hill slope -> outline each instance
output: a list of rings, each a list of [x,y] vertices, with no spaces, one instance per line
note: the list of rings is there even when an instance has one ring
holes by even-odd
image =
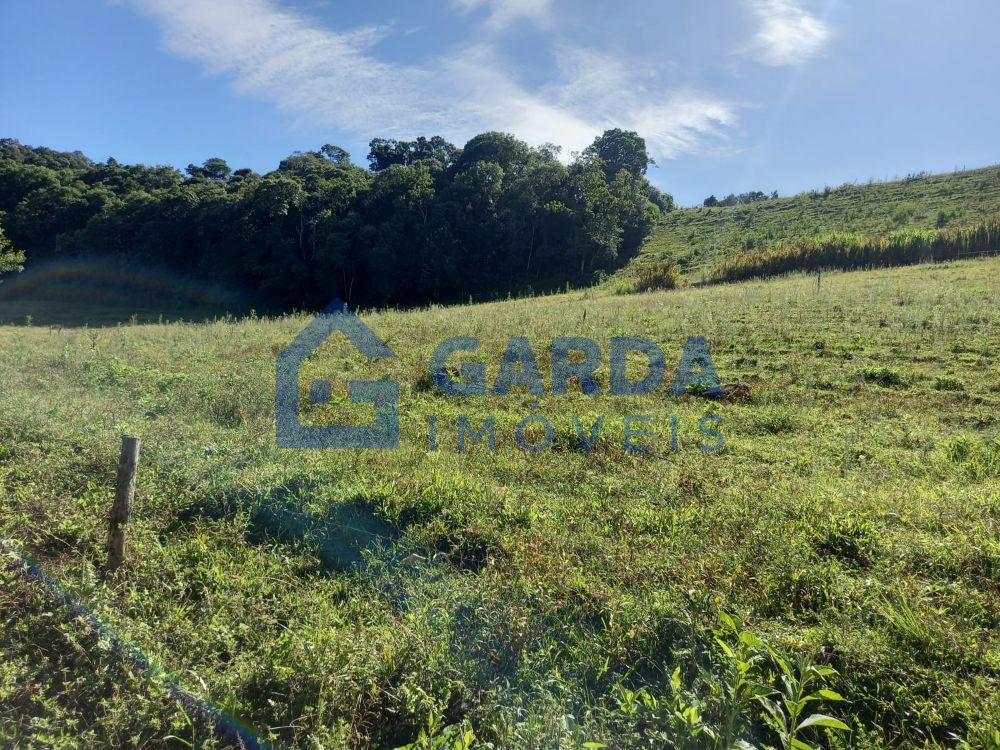
[[[668,260],[678,261],[682,270],[697,277],[720,259],[745,250],[758,250],[776,242],[807,237],[833,231],[851,231],[869,234],[882,234],[899,229],[926,229],[969,225],[1000,214],[1000,164],[980,169],[933,175],[920,175],[893,182],[854,184],[732,207],[699,207],[680,209],[665,214],[635,258],[620,274],[629,275],[644,267],[659,265]]]

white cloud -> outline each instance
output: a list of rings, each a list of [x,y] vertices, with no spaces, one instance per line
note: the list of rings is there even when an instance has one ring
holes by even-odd
[[[758,20],[758,30],[752,41],[741,50],[766,64],[774,66],[796,65],[819,54],[825,46],[831,35],[829,28],[822,20],[804,9],[799,0],[744,0]]]
[[[552,0],[452,0],[452,4],[466,13],[484,7],[489,7],[490,13],[486,22],[486,27],[498,31],[518,21],[525,20],[543,27],[549,26],[552,21]]]
[[[510,131],[533,145],[549,142],[563,146],[568,152],[581,150],[609,126],[633,129],[644,135],[654,156],[667,158],[710,148],[736,120],[736,105],[702,92],[672,89],[654,75],[638,73],[623,60],[576,48],[556,48],[557,67],[550,82],[530,90],[524,87],[491,42],[483,40],[416,67],[379,60],[372,48],[389,30],[377,27],[340,32],[321,27],[269,0],[126,0],[159,21],[169,51],[201,64],[210,73],[229,76],[238,90],[271,101],[311,126],[327,126],[355,136],[412,137],[419,134],[440,134],[460,144],[479,131],[496,130]]]
[[[614,126],[634,130],[644,136],[656,156],[668,158],[704,150],[710,142],[717,142],[724,137],[726,128],[736,124],[738,105],[692,89],[666,89],[657,75],[644,66],[630,64],[626,61],[590,50],[563,48],[556,51],[557,63],[563,74],[563,82],[545,92],[546,96],[571,111],[586,111],[592,127],[590,135]]]

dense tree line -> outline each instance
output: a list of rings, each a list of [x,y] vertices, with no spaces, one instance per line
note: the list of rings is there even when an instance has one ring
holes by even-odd
[[[711,195],[703,201],[703,207],[724,207],[749,204],[754,202],[778,198],[778,192],[774,191],[769,194],[761,191],[749,191],[749,192],[738,194],[730,194],[719,200],[715,195]]]
[[[626,261],[636,250],[661,212],[672,208],[672,199],[654,188],[644,177],[649,160],[643,139],[628,131],[610,130],[567,165],[559,161],[556,147],[533,148],[510,135],[492,132],[475,136],[461,149],[438,137],[404,141],[373,139],[366,169],[353,164],[347,152],[333,145],[288,156],[274,171],[261,175],[247,169],[232,170],[224,160],[215,157],[182,173],[172,167],[97,163],[80,154],[28,147],[9,139],[0,141],[0,221],[15,248],[26,253],[29,266],[60,258],[97,256],[165,268],[250,291],[262,308],[317,307],[337,295],[354,305],[415,304],[490,297],[586,282]]]

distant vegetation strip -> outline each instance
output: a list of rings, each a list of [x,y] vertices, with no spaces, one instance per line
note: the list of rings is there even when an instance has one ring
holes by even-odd
[[[702,282],[716,265],[740,253],[763,253],[779,244],[839,232],[855,232],[870,237],[883,237],[898,231],[952,229],[958,227],[971,227],[1000,217],[1000,165],[942,174],[914,174],[900,180],[830,187],[785,197],[760,199],[762,192],[733,197],[734,205],[723,206],[730,198],[722,199],[717,206],[684,208],[663,213],[638,255],[617,276],[629,279],[644,269],[672,262],[684,273]]]
[[[708,280],[713,284],[780,275],[797,271],[811,272],[828,269],[859,269],[951,260],[973,256],[1000,254],[1000,219],[994,219],[966,228],[931,230],[900,230],[881,236],[871,236],[856,232],[837,232],[782,242],[762,252],[742,253],[722,261],[712,269]]]

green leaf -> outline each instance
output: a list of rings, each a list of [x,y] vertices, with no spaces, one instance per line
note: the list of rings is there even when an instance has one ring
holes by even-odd
[[[791,746],[797,750],[815,750],[812,746],[796,738],[791,738]]]
[[[774,649],[768,647],[768,651],[776,664],[784,675],[790,677],[792,673],[791,669],[786,660],[781,657]]]
[[[581,747],[590,749],[605,748],[607,747],[607,745],[599,742],[589,741],[583,743]]]
[[[822,714],[813,714],[798,724],[798,729],[803,729],[812,726],[818,726],[851,732],[851,729],[841,721],[833,717]]]
[[[765,719],[771,726],[776,728],[780,727],[782,728],[786,726],[785,717],[782,711],[774,701],[764,697],[759,697],[758,701],[766,712]]]
[[[729,658],[735,658],[735,655],[732,649],[722,640],[716,637],[715,639],[718,644]]]
[[[747,695],[753,698],[760,698],[772,695],[776,693],[774,689],[768,685],[763,683],[753,683],[747,687]]]
[[[819,696],[826,700],[833,701],[847,701],[840,694],[834,691],[827,689],[821,689],[817,691]]]

